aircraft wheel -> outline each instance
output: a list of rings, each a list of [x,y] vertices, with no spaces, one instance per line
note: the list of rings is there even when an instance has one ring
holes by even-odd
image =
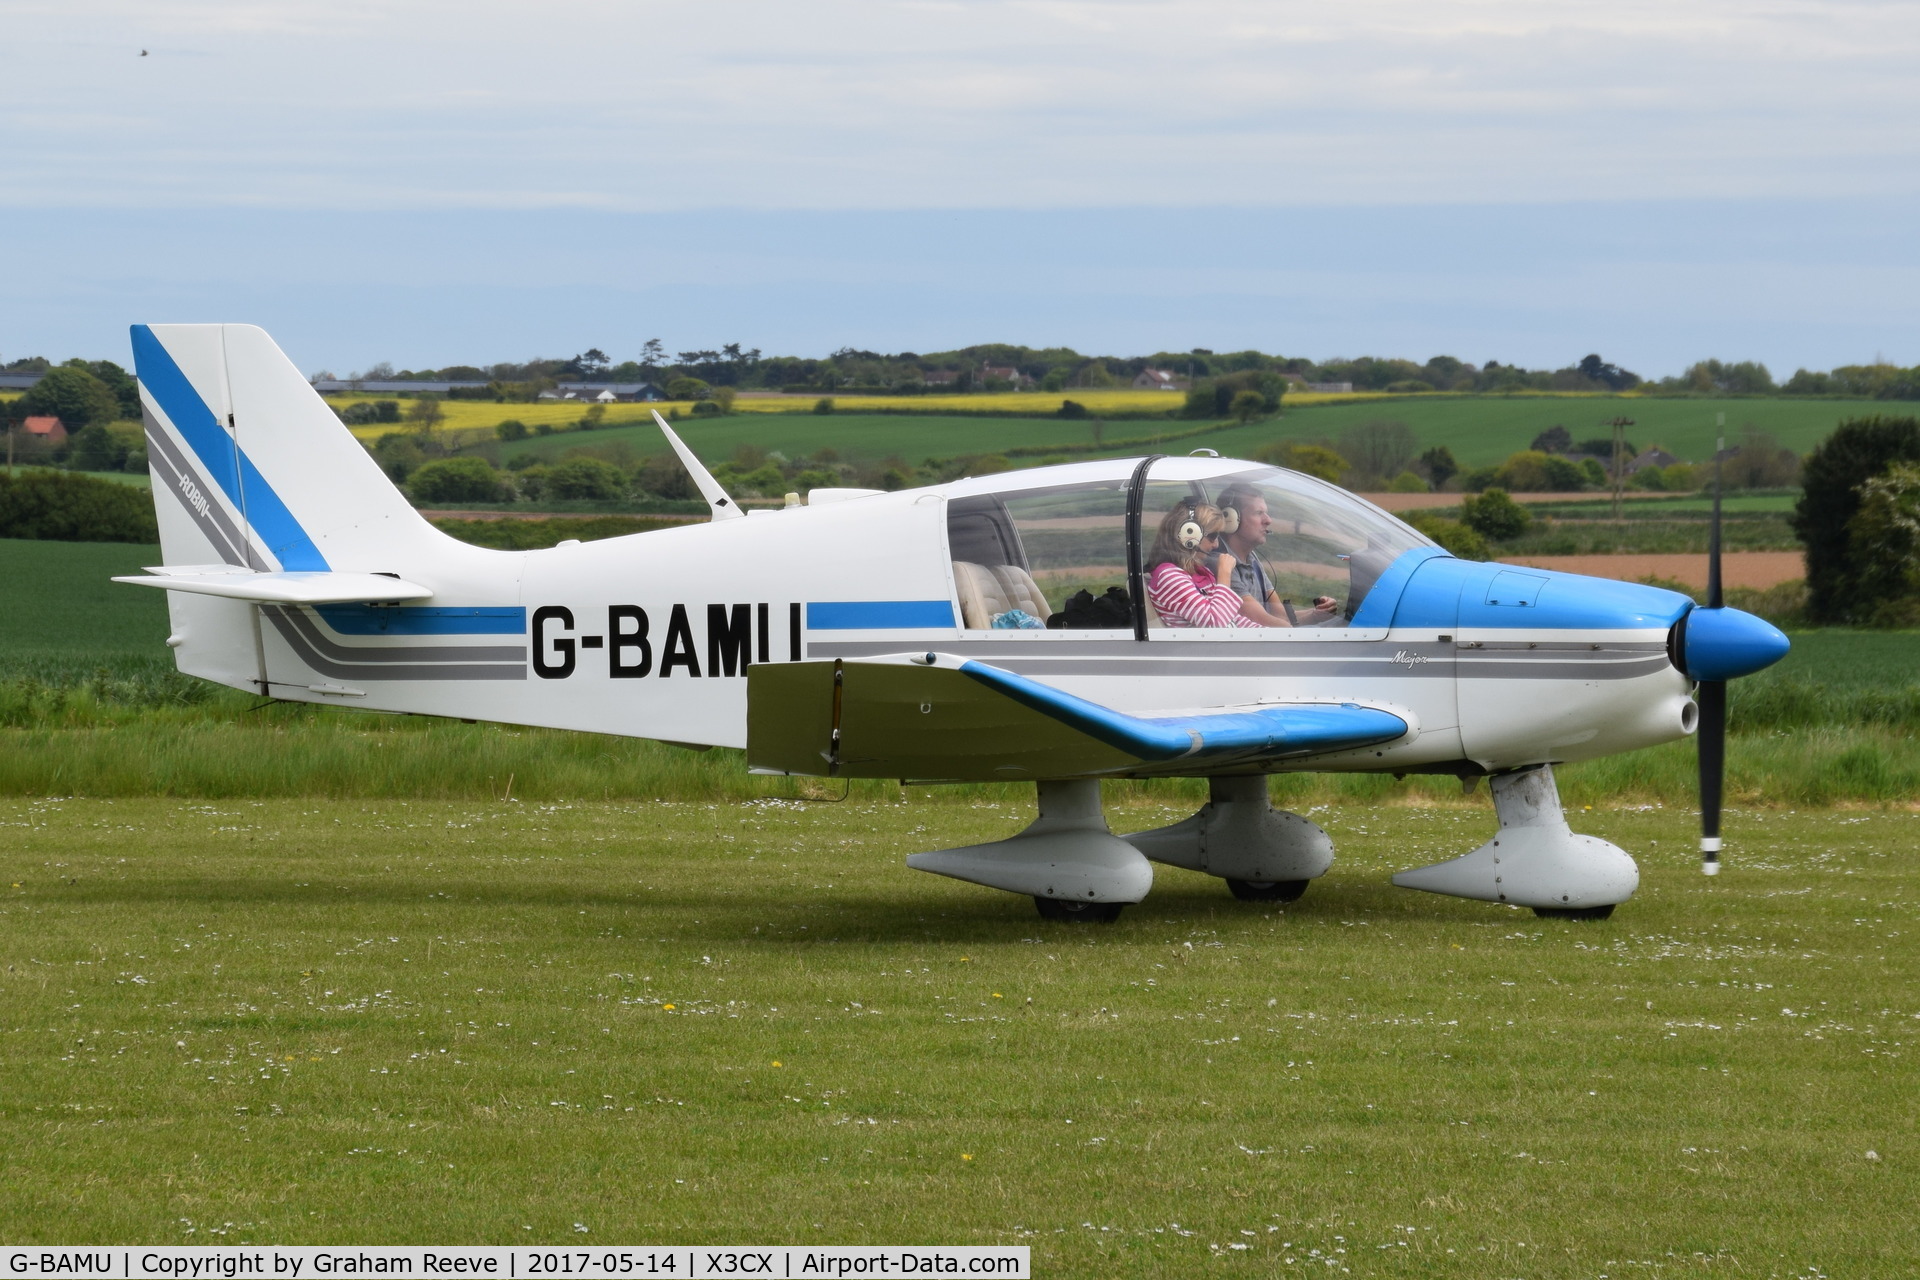
[[[1226,883],[1234,898],[1245,901],[1290,903],[1298,900],[1308,888],[1310,881],[1300,880],[1269,882],[1263,881],[1252,881],[1227,878]]]
[[[1601,906],[1578,908],[1562,908],[1540,907],[1533,908],[1536,916],[1543,918],[1588,921],[1606,920],[1613,914],[1615,903]]]
[[[1094,923],[1109,924],[1118,920],[1124,903],[1102,903],[1035,897],[1034,901],[1041,917],[1046,920],[1075,923]]]

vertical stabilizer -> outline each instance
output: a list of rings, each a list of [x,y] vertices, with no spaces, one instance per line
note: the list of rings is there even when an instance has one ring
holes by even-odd
[[[448,541],[424,521],[266,333],[253,325],[134,325],[131,336],[145,413],[145,424],[165,561],[171,565],[223,563],[263,570],[333,570],[391,571]]]

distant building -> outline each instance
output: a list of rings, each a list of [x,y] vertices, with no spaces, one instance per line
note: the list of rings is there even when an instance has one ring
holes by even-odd
[[[446,381],[389,379],[385,380],[316,379],[311,383],[321,394],[340,393],[376,393],[410,395],[425,393],[447,394],[457,389],[479,389],[491,385],[485,381]]]
[[[1133,381],[1132,385],[1134,389],[1171,391],[1183,391],[1189,388],[1189,381],[1178,376],[1174,371],[1149,367],[1144,369]]]
[[[570,382],[558,384],[555,393],[542,393],[541,399],[551,398],[608,404],[613,403],[648,402],[664,400],[664,394],[651,383],[591,383]]]
[[[23,423],[23,430],[28,438],[39,440],[52,444],[63,443],[68,437],[68,433],[62,421],[56,415],[28,416]]]
[[[1626,474],[1631,475],[1648,468],[1657,467],[1663,469],[1678,462],[1676,457],[1656,447],[1650,448],[1639,454],[1625,466]]]
[[[997,380],[1007,382],[1019,387],[1032,385],[1033,380],[1020,372],[1017,368],[1010,366],[983,365],[981,371],[981,380]]]
[[[927,386],[950,386],[957,382],[961,375],[958,371],[950,370],[932,370],[923,373],[923,380]]]
[[[32,389],[45,375],[41,373],[0,373],[0,390],[21,390]]]
[[[1326,394],[1343,394],[1352,393],[1354,389],[1353,383],[1349,381],[1341,382],[1310,382],[1304,383],[1303,389],[1308,392]]]

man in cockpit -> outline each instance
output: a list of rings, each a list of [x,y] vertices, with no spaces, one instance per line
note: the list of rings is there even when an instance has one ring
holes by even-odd
[[[1233,591],[1242,598],[1242,615],[1267,626],[1321,625],[1334,615],[1339,603],[1330,596],[1316,597],[1311,610],[1296,613],[1277,593],[1256,550],[1266,543],[1273,523],[1265,497],[1251,487],[1236,484],[1220,492],[1215,505],[1237,514],[1237,522],[1222,538],[1225,548],[1236,560],[1231,579]]]

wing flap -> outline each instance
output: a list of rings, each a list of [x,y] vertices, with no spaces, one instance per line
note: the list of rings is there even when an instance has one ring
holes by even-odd
[[[195,566],[185,570],[162,568],[150,571],[150,576],[114,577],[114,582],[263,603],[304,604],[354,603],[397,603],[430,599],[432,589],[383,574],[313,571],[260,572]]]

